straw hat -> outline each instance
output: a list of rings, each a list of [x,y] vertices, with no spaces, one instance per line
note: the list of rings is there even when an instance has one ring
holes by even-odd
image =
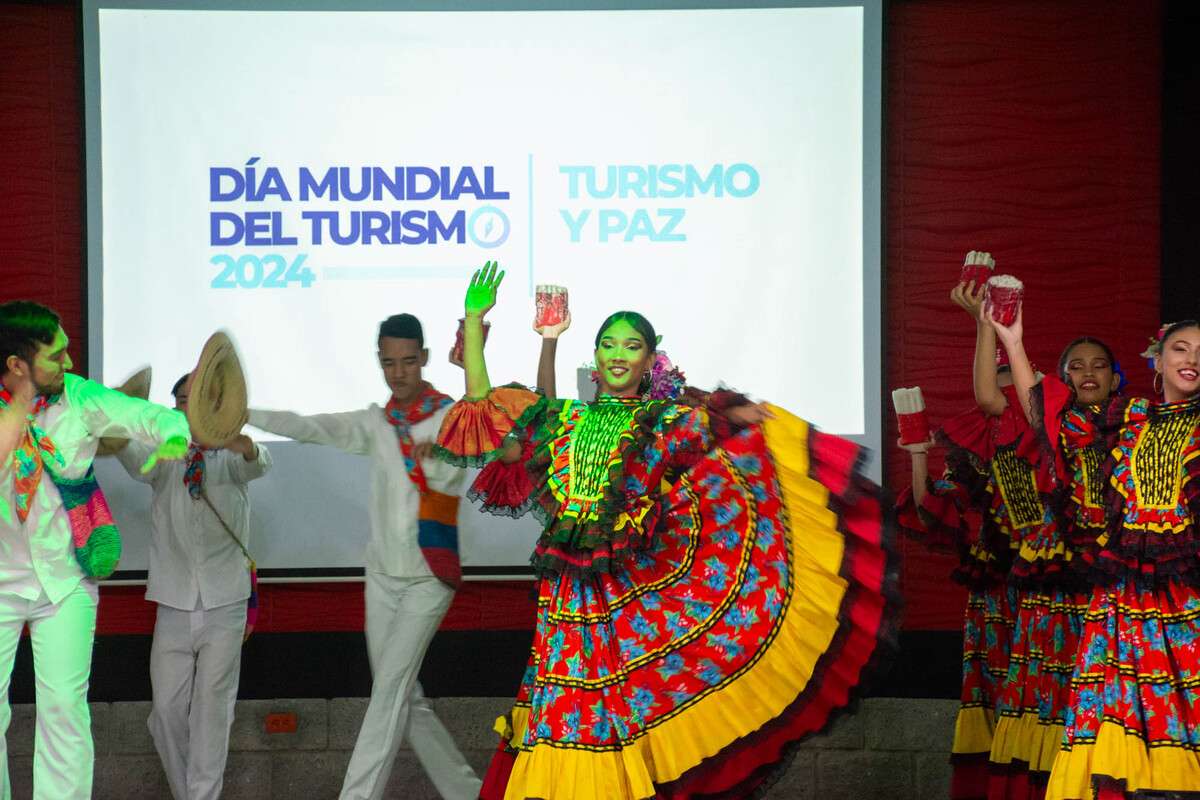
[[[152,367],[146,366],[134,373],[120,386],[114,389],[128,396],[144,400],[148,399],[151,384],[152,374]],[[97,456],[114,455],[125,447],[128,443],[128,439],[117,437],[101,437],[97,451]]]
[[[231,339],[224,331],[218,331],[209,338],[202,351],[199,362],[192,374],[188,390],[187,415],[193,441],[207,448],[222,448],[239,434],[248,420],[246,383],[238,355]]]

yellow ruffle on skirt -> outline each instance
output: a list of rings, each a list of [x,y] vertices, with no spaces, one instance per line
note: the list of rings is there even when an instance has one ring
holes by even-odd
[[[765,766],[779,761],[787,743],[769,723],[784,718],[791,742],[823,728],[832,714],[847,705],[866,668],[878,655],[880,641],[891,628],[888,597],[895,592],[895,574],[889,563],[890,532],[884,531],[876,495],[859,493],[874,489],[856,476],[857,464],[841,464],[839,456],[853,446],[810,430],[808,423],[774,407],[775,418],[761,426],[767,453],[774,468],[784,510],[790,554],[786,604],[773,634],[743,669],[675,711],[652,719],[617,749],[591,749],[566,742],[526,739],[531,709],[519,705],[495,727],[517,751],[504,795],[507,800],[640,800],[654,796],[666,784],[677,782],[667,796],[686,796],[693,790],[682,787],[701,763],[707,771],[723,758],[760,759]],[[831,463],[811,464],[815,436],[824,437]],[[744,739],[764,730],[763,738]],[[726,461],[738,462],[736,452]],[[659,588],[664,595],[674,587]]]

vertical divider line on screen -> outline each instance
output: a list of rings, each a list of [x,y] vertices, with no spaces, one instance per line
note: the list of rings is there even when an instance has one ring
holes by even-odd
[[[527,218],[528,242],[527,246],[528,258],[528,291],[529,297],[534,297],[533,251],[534,247],[533,192],[533,153],[528,153],[527,158],[527,181],[528,185],[527,192],[528,201]]]

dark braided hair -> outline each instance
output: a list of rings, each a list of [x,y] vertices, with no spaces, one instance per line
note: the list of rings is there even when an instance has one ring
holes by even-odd
[[[654,328],[647,318],[637,312],[626,310],[621,310],[612,314],[603,321],[595,336],[594,346],[598,348],[604,332],[617,322],[622,321],[627,322],[641,335],[652,352],[656,350],[657,344],[657,336]]]

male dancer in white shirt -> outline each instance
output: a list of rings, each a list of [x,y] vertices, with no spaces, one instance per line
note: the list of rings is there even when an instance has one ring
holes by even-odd
[[[366,638],[373,679],[371,697],[340,794],[342,800],[377,800],[383,796],[401,738],[408,741],[439,793],[449,800],[476,799],[481,783],[420,691],[416,677],[427,648],[449,606],[460,576],[457,552],[456,512],[465,479],[464,471],[428,457],[450,400],[421,379],[428,357],[419,320],[406,313],[385,319],[379,330],[378,357],[391,397],[383,409],[374,403],[364,410],[304,417],[289,412],[250,410],[250,425],[300,441],[329,445],[371,458],[370,537],[366,553]]]
[[[193,443],[182,462],[160,463],[146,473],[139,470],[146,454],[144,446],[131,443],[118,453],[118,459],[132,477],[153,487],[152,534],[149,545],[149,569],[146,599],[158,604],[150,661],[153,707],[148,724],[175,800],[216,800],[220,797],[239,682],[241,647],[253,628],[246,611],[251,592],[251,576],[248,558],[250,510],[247,482],[262,476],[272,467],[269,451],[241,434],[224,449],[203,449]],[[172,388],[176,409],[186,412],[190,375],[183,375]]]
[[[83,571],[86,562],[93,574],[106,575],[115,566],[114,527],[90,469],[100,437],[130,438],[153,449],[147,469],[160,459],[178,459],[185,454],[190,431],[183,414],[122,394],[67,372],[74,366],[67,352],[68,339],[54,311],[26,300],[0,304],[0,583],[0,735],[12,719],[8,699],[14,656],[23,627],[29,625],[34,661],[37,721],[34,758],[34,798],[50,800],[84,800],[91,798],[94,752],[87,699],[98,597],[97,583]],[[0,736],[0,798],[11,797],[4,738]]]

